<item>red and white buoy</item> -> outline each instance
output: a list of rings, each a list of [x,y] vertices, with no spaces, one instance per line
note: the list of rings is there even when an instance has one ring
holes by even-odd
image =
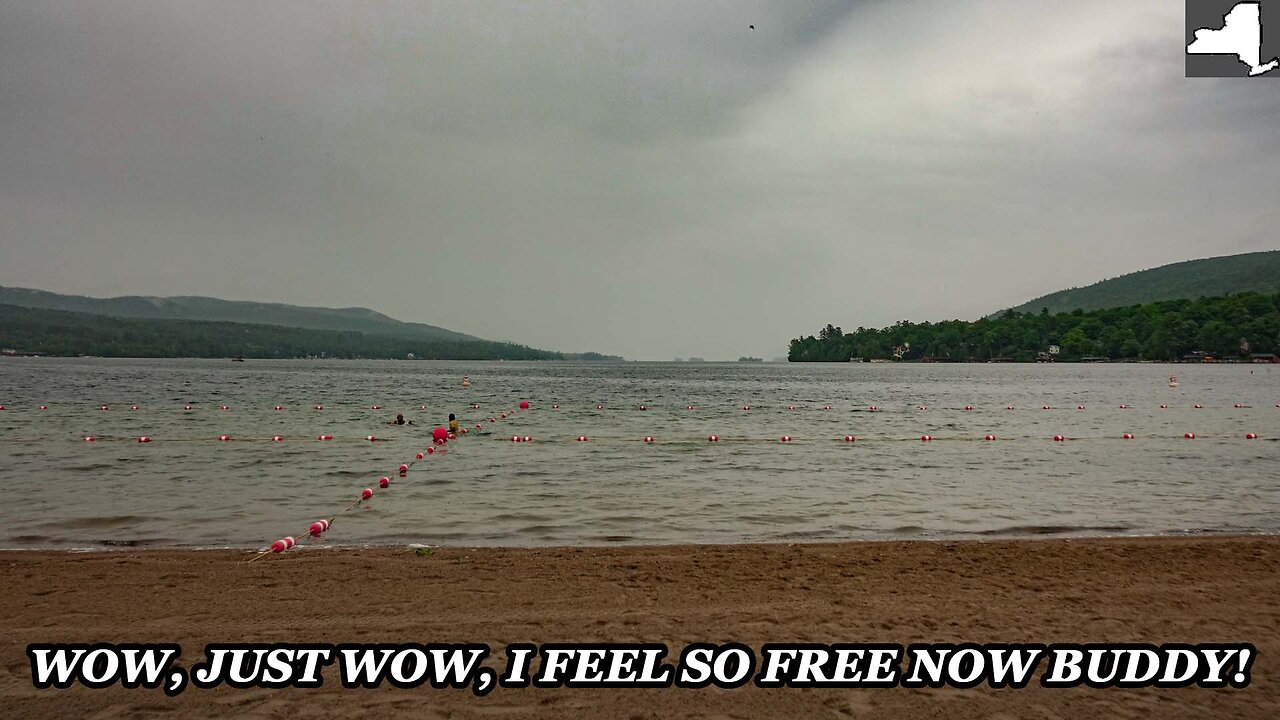
[[[1131,440],[1135,438],[1135,436],[1131,433],[1125,433],[1122,435],[1122,439],[1127,440]]]
[[[1258,434],[1250,432],[1246,434],[1245,438],[1251,440],[1256,439],[1258,438]]]
[[[780,439],[781,442],[788,443],[792,441],[792,437],[788,435],[783,435]]]
[[[366,439],[370,442],[376,442],[377,440],[376,436],[372,435],[368,435]]]
[[[384,476],[379,479],[379,487],[384,489],[388,487],[390,482],[390,477]]]
[[[718,436],[716,435],[711,435],[707,438],[709,442],[718,442],[719,440]]]
[[[147,436],[141,436],[137,438],[137,443],[149,443],[153,440]]]
[[[93,436],[85,436],[81,439],[85,442],[95,442],[97,439]]]
[[[851,443],[856,441],[856,437],[852,435],[845,435],[844,438],[844,442]]]
[[[922,435],[920,439],[923,442],[929,442],[933,440],[933,437],[930,435]]]
[[[588,437],[584,435],[581,435],[577,436],[577,441],[582,442],[584,442],[588,441]]]
[[[406,464],[401,464],[398,469],[399,474],[402,476],[406,475],[410,467]]]
[[[643,441],[647,444],[651,444],[655,442],[655,438],[652,436],[644,436]]]
[[[985,441],[994,441],[998,438],[993,434],[986,434],[984,438]]]
[[[282,553],[289,549],[293,548],[296,544],[296,540],[291,536],[287,536],[272,543],[271,550],[276,553]]]
[[[370,488],[366,488],[361,491],[361,500],[367,500],[371,498],[373,494],[373,490]]]
[[[1192,432],[1191,432],[1184,433],[1184,438],[1187,439],[1195,439],[1196,435]]]
[[[282,436],[276,435],[270,439],[274,442],[282,442],[284,438]]]
[[[1058,434],[1053,436],[1053,440],[1057,442],[1064,442],[1066,439],[1064,435],[1063,435]]]
[[[328,519],[321,519],[311,524],[309,530],[309,534],[314,537],[318,537],[329,529],[330,523]]]
[[[227,442],[231,439],[229,435],[219,435],[218,440],[222,442]]]

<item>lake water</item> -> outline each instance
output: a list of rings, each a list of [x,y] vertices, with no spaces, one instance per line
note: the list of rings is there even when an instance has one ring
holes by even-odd
[[[142,546],[261,547],[282,536],[303,534],[310,521],[339,514],[320,544],[558,545],[773,542],[1075,534],[1272,533],[1280,527],[1280,365],[836,365],[631,363],[627,364],[43,359],[0,359],[0,547],[106,548]],[[428,445],[429,432],[453,411],[467,427],[483,426],[397,477],[393,470]],[[386,473],[394,482],[362,507],[339,512]],[[486,421],[523,400],[533,407],[493,424]],[[394,412],[404,412],[414,427],[388,427]],[[512,434],[533,436],[529,443],[511,443]]]

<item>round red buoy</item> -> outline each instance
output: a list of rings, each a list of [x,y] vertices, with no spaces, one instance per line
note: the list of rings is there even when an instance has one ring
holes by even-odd
[[[376,436],[372,435],[368,435],[366,439],[370,442],[376,442],[377,440]]]
[[[1165,404],[1160,404],[1160,409],[1167,409],[1169,405]]]
[[[521,401],[519,404],[519,408],[522,410],[526,410],[530,408],[530,403],[527,401]]]
[[[317,436],[317,440],[324,441],[331,440],[333,436],[326,434],[322,435]]]
[[[110,409],[108,405],[103,405],[98,408],[102,411],[106,411]]]
[[[584,435],[579,435],[581,436],[577,436],[577,441],[581,442],[585,442],[588,441],[588,437]]]
[[[1066,440],[1065,436],[1058,434],[1060,435],[1055,435],[1053,436],[1053,440],[1059,442],[1063,442]]]
[[[748,405],[744,405],[741,409],[745,411],[748,411],[752,408]]]
[[[429,454],[434,454],[435,450],[435,448],[430,446],[426,448],[426,452],[429,456]]]
[[[437,427],[432,430],[432,436],[433,440],[441,440],[446,439],[448,434],[448,430],[443,427]]]
[[[277,405],[272,408],[276,411],[280,411],[284,410],[284,406]]]
[[[1196,437],[1194,433],[1188,432],[1189,433],[1184,433],[1184,438],[1187,439],[1195,439],[1195,436]]]
[[[1129,433],[1125,433],[1122,435],[1122,439],[1128,440],[1132,440],[1135,436],[1133,434]]]
[[[927,407],[923,405],[918,406],[918,408],[919,411],[926,411],[927,409]]]
[[[407,464],[401,464],[398,469],[400,474],[403,475],[407,474],[409,467]]]
[[[844,441],[847,442],[851,443],[856,441],[856,440],[855,436],[851,435],[845,435],[844,437]]]
[[[190,405],[185,405],[183,409],[188,411],[191,410],[192,410],[192,406]],[[224,408],[225,410],[225,405]]]
[[[309,528],[309,534],[314,537],[318,537],[328,529],[328,520],[321,520],[311,524]]]
[[[561,405],[557,404],[553,404],[552,409],[559,409]]]
[[[1200,404],[1194,404],[1193,407],[1195,409],[1202,409],[1203,406]]]
[[[1081,405],[1080,405],[1076,408],[1079,410],[1084,410],[1086,409],[1085,406]]]
[[[0,411],[1,411],[5,410],[5,406],[1,405],[0,406]]]
[[[482,425],[480,423],[476,423],[475,428],[476,430],[482,429]]]
[[[390,480],[388,476],[384,476],[379,479],[379,488],[388,488]]]
[[[480,405],[477,403],[472,403],[471,406],[472,409],[479,409]]]
[[[526,435],[527,436],[523,436],[522,441],[525,442],[530,442],[534,439],[530,436]]]
[[[933,439],[931,435],[922,435],[920,439],[923,442],[928,442],[933,440],[931,439]]]
[[[785,443],[787,442],[791,442],[792,438],[788,435],[785,435],[781,436],[780,440]]]
[[[438,446],[445,444],[447,442],[447,438],[433,438],[433,443]]]
[[[1051,408],[1051,407],[1047,405],[1043,405],[1042,408],[1042,410],[1050,410]]]
[[[655,442],[655,438],[652,436],[645,436],[643,439],[644,443],[651,444]]]
[[[416,452],[415,459],[416,459],[420,460],[424,458],[424,454],[422,452],[418,452],[417,454]]]
[[[372,410],[381,410],[383,406],[377,405],[373,405],[369,407]]]
[[[647,406],[645,405],[640,405],[638,409],[641,411],[645,411],[647,410]]]
[[[514,434],[511,438],[511,442],[520,442],[520,437],[518,436],[514,436]]]
[[[874,405],[869,407],[869,411],[874,412],[879,411],[879,410],[878,406],[874,406]]]
[[[320,411],[324,410],[324,406],[320,404],[318,404],[314,406],[314,410]]]
[[[224,442],[230,441],[230,436],[224,434],[224,435],[219,435],[218,440]]]
[[[449,432],[446,437],[449,440],[455,440],[457,439],[457,435],[453,432]]]
[[[367,500],[371,498],[373,494],[373,490],[370,488],[366,488],[361,491],[361,500]]]
[[[149,443],[152,441],[150,437],[146,436],[141,436],[137,438],[137,442],[142,443]]]
[[[139,410],[139,406],[137,405],[133,405],[130,409],[131,411],[135,411]]]
[[[1129,405],[1125,404],[1120,404],[1119,407],[1119,409],[1129,409]]]
[[[1008,411],[1014,410],[1015,409],[1013,405],[1007,405],[1005,409]]]
[[[497,421],[497,419],[492,417],[490,417],[489,419],[488,417],[488,422],[493,423]]]
[[[790,411],[793,411],[797,408],[794,406],[787,406],[786,409]]]
[[[282,553],[290,547],[283,538],[272,543],[271,548],[272,552],[277,553]]]
[[[994,441],[998,438],[993,434],[989,434],[985,435],[984,440],[989,441]]]
[[[48,410],[48,406],[46,405],[41,405],[40,407],[39,405],[39,410]]]
[[[965,411],[971,411],[975,408],[974,407],[970,405],[966,405],[964,408]]]
[[[707,438],[709,442],[718,442],[719,439],[717,435],[711,435]]]
[[[421,410],[427,410],[428,408],[429,407],[425,404],[421,404],[420,407]]]
[[[598,410],[603,410],[605,406],[601,405],[597,405],[596,408]]]
[[[1255,433],[1249,432],[1251,433],[1247,433],[1245,437],[1250,440],[1259,438],[1257,437],[1259,436]]]
[[[95,442],[95,437],[91,436],[85,436],[81,439],[85,442]]]
[[[823,407],[823,410],[828,411],[832,410],[833,408],[831,405],[827,405]]]
[[[275,442],[279,442],[283,441],[283,437],[278,435],[272,437],[272,441]]]
[[[508,414],[506,413],[501,413],[500,416],[502,419],[506,419],[508,416]]]
[[[692,405],[688,405],[686,409],[690,410],[694,410],[695,408],[696,407]],[[1280,405],[1277,405],[1277,407],[1280,407]]]

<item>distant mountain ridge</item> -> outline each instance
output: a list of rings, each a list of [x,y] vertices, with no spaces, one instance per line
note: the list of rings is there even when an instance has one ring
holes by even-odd
[[[480,338],[422,323],[403,322],[366,308],[326,308],[246,301],[232,301],[200,296],[156,297],[148,296],[126,296],[107,298],[67,295],[32,289],[0,286],[0,304],[128,318],[225,322],[281,326],[317,330],[348,331],[432,341],[467,342],[480,341]]]
[[[1280,250],[1274,250],[1180,262],[1140,271],[1101,281],[1085,287],[1067,289],[1039,297],[1011,309],[1020,313],[1039,313],[1043,307],[1051,314],[1081,310],[1088,311],[1150,303],[1158,301],[1212,297],[1249,292],[1272,294],[1280,292]]]

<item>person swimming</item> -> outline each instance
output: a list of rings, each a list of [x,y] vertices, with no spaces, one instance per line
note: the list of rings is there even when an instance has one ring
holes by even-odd
[[[389,425],[413,425],[413,421],[409,421],[404,418],[403,414],[398,413],[394,419],[388,422]]]
[[[459,423],[454,414],[450,412],[448,419],[448,431],[456,435],[459,429]]]
[[[469,387],[470,385],[470,381],[469,376],[465,375],[462,381],[462,386],[465,387]]]

